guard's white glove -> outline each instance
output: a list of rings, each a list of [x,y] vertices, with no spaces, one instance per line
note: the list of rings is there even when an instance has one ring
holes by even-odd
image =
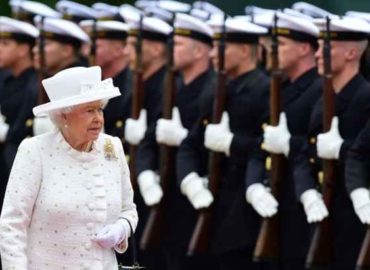
[[[127,221],[119,219],[116,223],[106,225],[101,229],[93,236],[91,240],[99,244],[101,247],[106,248],[111,248],[115,247],[121,243],[124,240],[129,237],[130,228],[127,222]]]
[[[216,124],[208,124],[205,131],[205,136],[204,143],[205,147],[213,151],[218,152],[222,152],[229,156],[230,154],[230,148],[233,137],[233,133],[231,133],[229,125],[229,117],[227,112],[223,112],[222,117],[220,123]]]
[[[179,111],[177,107],[172,108],[172,119],[168,120],[169,119],[162,119],[162,118],[157,121],[156,132],[156,141],[159,143],[171,146],[179,146],[188,133],[187,129],[183,127],[181,120]]]
[[[1,113],[0,111],[0,141],[1,143],[5,141],[9,130],[9,125],[5,122],[5,118]]]
[[[279,122],[278,126],[273,126],[269,125],[264,128],[264,136],[263,134],[264,139],[263,143],[264,149],[271,153],[278,154],[283,154],[287,157],[289,154],[290,147],[289,143],[291,135],[288,129],[286,115],[283,111],[280,115]]]
[[[44,133],[52,131],[55,129],[55,125],[53,123],[50,119],[48,115],[42,115],[34,118],[33,123],[33,132],[34,136],[40,135]]]
[[[197,173],[193,172],[187,175],[182,181],[180,187],[181,191],[189,200],[194,208],[197,209],[206,208],[210,206],[214,200],[213,196],[207,186],[208,184],[206,178],[201,178]]]
[[[137,179],[140,192],[143,198],[145,203],[147,206],[151,206],[159,203],[163,196],[163,191],[160,184],[160,178],[158,174],[151,170],[145,170],[139,174]]]
[[[250,203],[255,210],[260,216],[264,218],[274,216],[277,212],[278,203],[276,200],[267,188],[263,185],[259,183],[256,183],[249,186],[246,192],[246,199],[248,203]]]
[[[370,224],[370,199],[369,190],[366,188],[357,188],[350,193],[350,195],[353,205],[355,212],[363,224]]]
[[[138,145],[141,141],[144,138],[147,127],[147,113],[146,109],[141,109],[140,114],[138,119],[134,119],[130,118],[126,120],[125,129],[125,139],[129,144],[134,145]]]
[[[321,195],[317,190],[313,189],[308,189],[301,195],[300,200],[304,207],[308,223],[319,222],[323,220],[329,214]]]
[[[338,125],[338,121],[339,121],[337,116],[335,116],[332,120],[330,129],[328,132],[320,134],[317,137],[317,153],[320,158],[327,159],[339,159],[340,151],[343,140],[339,132]]]

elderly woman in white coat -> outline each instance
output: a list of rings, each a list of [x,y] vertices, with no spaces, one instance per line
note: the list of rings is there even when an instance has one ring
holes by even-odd
[[[60,72],[42,82],[51,102],[33,108],[35,115],[48,113],[57,127],[55,131],[24,140],[19,147],[9,180],[0,221],[0,247],[3,269],[31,270],[36,269],[69,269],[115,270],[119,268],[113,251],[124,252],[127,248],[127,239],[130,234],[130,224],[135,230],[138,220],[136,207],[133,201],[133,195],[128,168],[120,139],[101,133],[104,122],[102,109],[108,99],[120,95],[119,90],[113,86],[111,78],[101,82],[101,71],[99,67],[75,67]]]

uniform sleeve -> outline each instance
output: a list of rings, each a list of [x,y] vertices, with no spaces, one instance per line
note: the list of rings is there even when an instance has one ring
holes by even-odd
[[[348,151],[347,156],[345,167],[345,181],[347,189],[349,193],[358,188],[363,187],[367,188],[369,186],[368,181],[370,165],[370,119],[364,128],[358,136],[352,146]]]
[[[133,201],[133,191],[130,178],[130,174],[128,164],[126,160],[124,152],[121,141],[117,138],[115,138],[115,143],[119,151],[119,158],[121,163],[122,185],[122,208],[120,213],[118,219],[125,219],[129,221],[134,231],[136,229],[138,221],[138,216],[135,203]],[[127,237],[122,243],[115,248],[117,252],[122,253],[126,251],[128,246],[127,241]]]
[[[248,156],[246,173],[245,180],[247,189],[250,185],[257,183],[263,183],[267,177],[265,168],[266,160],[268,156],[267,152],[263,151],[260,147],[256,146],[253,150],[251,150]],[[262,141],[262,139],[259,140]]]
[[[26,139],[21,144],[18,150],[13,167],[11,171],[5,196],[0,222],[0,246],[2,263],[3,269],[27,269],[27,257],[26,253],[27,247],[27,230],[32,218],[34,205],[38,195],[42,178],[42,163],[40,153],[37,145],[37,141],[33,139]]]

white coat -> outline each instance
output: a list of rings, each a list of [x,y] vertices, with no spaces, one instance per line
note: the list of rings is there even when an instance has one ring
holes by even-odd
[[[117,263],[113,249],[104,249],[91,240],[92,236],[105,225],[116,222],[121,216],[127,218],[135,229],[138,221],[136,207],[133,201],[133,194],[128,167],[120,140],[105,134],[100,134],[98,139],[94,142],[92,152],[80,152],[73,149],[65,140],[59,130],[24,140],[20,146],[10,175],[0,220],[0,247],[3,269],[32,270],[55,269],[69,269],[114,270],[118,269]],[[117,251],[124,252],[127,247],[127,241],[125,245],[120,245]]]

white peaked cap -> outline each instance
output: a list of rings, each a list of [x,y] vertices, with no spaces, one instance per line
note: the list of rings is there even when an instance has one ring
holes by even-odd
[[[247,15],[254,15],[266,13],[266,12],[268,13],[272,12],[271,13],[275,12],[275,10],[263,8],[251,5],[247,5],[249,6],[246,6],[244,10]]]
[[[196,1],[192,4],[193,8],[202,10],[207,12],[211,14],[223,14],[224,12],[218,7],[208,2],[204,1]]]
[[[288,15],[301,18],[308,20],[313,21],[313,17],[310,16],[302,13],[296,10],[289,8],[284,8],[282,12]]]
[[[161,0],[157,1],[157,6],[168,11],[175,12],[181,12],[185,13],[190,11],[191,7],[191,5],[190,4],[172,0]]]
[[[301,17],[293,16],[281,12],[277,12],[278,19],[277,22],[277,27],[279,28],[283,28],[303,33],[310,35],[314,37],[318,37],[319,33],[319,30],[312,20],[308,20]]]
[[[199,19],[203,21],[206,21],[210,19],[211,14],[208,12],[204,10],[196,8],[192,8],[190,12],[190,15]]]
[[[44,114],[51,111],[67,107],[86,103],[99,100],[109,99],[120,95],[120,90],[114,86],[111,78],[102,81],[101,67],[97,66],[92,67],[74,67],[63,70],[51,77],[42,81],[45,90],[50,100],[50,102],[34,107],[33,112],[35,116]]]
[[[210,45],[212,44],[212,40],[213,32],[211,27],[207,24],[201,20],[190,15],[182,13],[178,13],[175,18],[174,25],[175,31],[175,35],[180,35],[189,37],[200,41]]]
[[[59,0],[56,5],[56,9],[64,15],[69,16],[76,16],[82,18],[98,18],[97,11],[90,7],[82,4],[67,0]]]
[[[29,13],[35,15],[40,15],[46,17],[56,17],[54,18],[60,17],[60,14],[55,10],[51,8],[45,4],[33,1],[17,0],[11,0],[9,3],[13,12]]]
[[[140,16],[145,14],[144,13],[144,12],[137,8],[129,4],[124,4],[119,7],[119,13],[124,20],[128,23],[138,21],[140,20]]]
[[[44,21],[42,28],[43,26],[43,31],[48,33],[52,33],[64,36],[71,37],[78,40],[82,42],[90,42],[90,38],[89,37],[76,23],[66,20],[57,18],[45,18]],[[41,25],[41,17],[37,16],[36,18],[35,16],[35,22],[36,26],[40,29]],[[52,38],[52,35],[49,37]]]
[[[368,22],[370,22],[370,13],[368,12],[351,11],[347,11],[345,14],[345,16],[349,17],[353,17],[363,19],[367,21]]]
[[[0,36],[3,36],[3,33],[9,33],[20,34],[28,36],[32,38],[37,38],[39,35],[39,31],[36,27],[29,23],[17,20],[11,18],[5,17],[0,16]]]
[[[322,18],[333,15],[333,14],[323,9],[312,4],[311,4],[304,2],[297,2],[292,5],[292,9],[296,10],[302,13],[310,16],[314,18]]]
[[[146,15],[147,16],[151,17],[155,17],[167,22],[172,23],[173,15],[174,13],[171,12],[155,6],[149,6],[145,8],[144,7],[144,12]]]
[[[97,2],[99,3],[94,3],[92,6],[92,8],[98,12],[98,16],[99,18],[104,17],[113,17],[119,13],[119,7],[117,6],[110,5],[105,3]]]
[[[89,20],[84,20],[79,23],[79,24],[91,37],[93,34],[93,27],[95,22],[96,32],[96,38],[113,39],[125,40],[127,36],[129,29],[129,25],[120,21],[108,20],[99,21]]]

